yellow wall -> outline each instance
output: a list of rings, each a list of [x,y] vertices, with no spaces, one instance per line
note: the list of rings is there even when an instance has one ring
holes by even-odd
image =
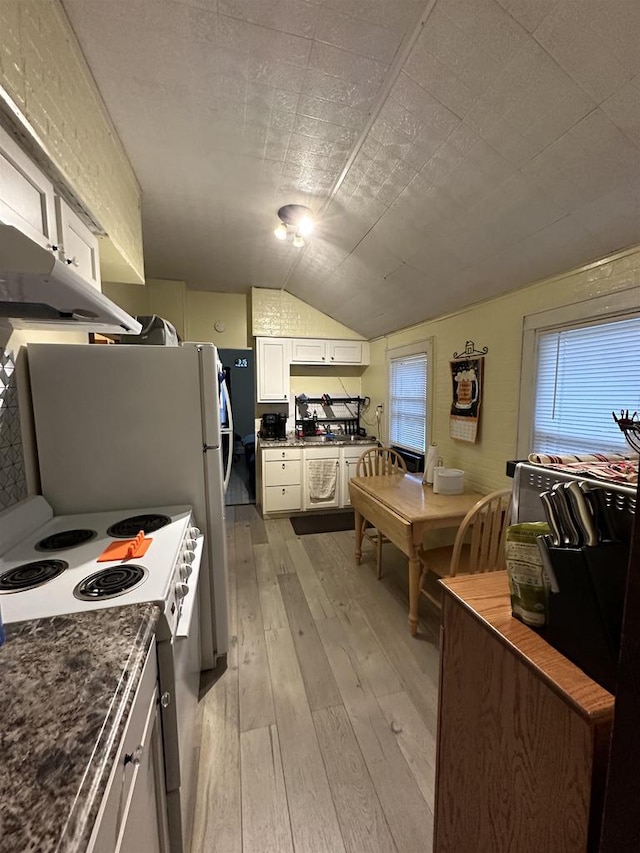
[[[362,336],[297,298],[283,290],[260,288],[252,288],[251,296],[252,304],[252,334],[257,337],[263,336],[280,337],[297,337],[351,339],[362,339]]]
[[[146,286],[108,282],[102,281],[102,293],[132,316],[143,315],[151,313],[150,304],[150,289]]]
[[[640,285],[640,248],[544,281],[454,314],[421,324],[371,342],[371,365],[363,376],[363,393],[371,397],[373,410],[378,402],[386,402],[386,350],[429,338],[433,339],[434,377],[434,410],[432,441],[436,442],[446,465],[464,469],[470,486],[486,491],[510,485],[504,473],[506,460],[514,458],[516,452],[523,324],[525,316]],[[485,361],[484,385],[479,437],[476,445],[450,439],[448,419],[452,393],[449,362],[454,352],[461,352],[467,340],[473,340],[477,348],[489,347]],[[383,431],[386,437],[386,417]]]
[[[236,294],[188,290],[184,281],[149,279],[144,287],[136,287],[108,282],[103,284],[103,292],[117,304],[132,315],[155,314],[166,319],[174,325],[183,340],[212,342],[222,348],[244,348],[253,346],[253,341],[248,337],[247,322],[247,297],[243,294]],[[214,328],[216,323],[224,327],[221,333]]]
[[[187,336],[189,340],[204,341],[211,341],[221,348],[244,348],[253,346],[253,341],[248,337],[247,322],[247,295],[241,294],[219,293],[187,290]],[[222,331],[215,330],[216,322]]]
[[[25,147],[39,156],[40,165],[52,167],[51,179],[60,178],[93,220],[107,235],[100,244],[102,278],[130,282],[143,282],[143,264],[139,185],[59,0],[0,0],[0,106],[5,105],[5,118],[17,109],[30,130],[25,136]]]

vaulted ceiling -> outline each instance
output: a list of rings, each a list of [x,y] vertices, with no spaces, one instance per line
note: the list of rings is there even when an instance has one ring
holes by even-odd
[[[251,287],[283,288],[369,338],[516,288],[640,242],[640,3],[627,0],[228,0],[62,0],[142,188],[146,277],[179,279],[200,290],[246,292]],[[315,234],[304,249],[274,239],[277,208],[288,203],[305,203],[319,217]]]

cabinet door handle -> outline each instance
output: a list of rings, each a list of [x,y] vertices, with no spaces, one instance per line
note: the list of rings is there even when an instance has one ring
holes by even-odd
[[[124,766],[130,763],[134,766],[139,766],[144,752],[144,745],[140,744],[133,753],[129,753],[125,754],[124,759]]]
[[[282,490],[282,494],[285,494],[286,493],[286,489],[284,487]]]
[[[331,360],[334,360],[334,356],[331,356]]]
[[[165,709],[169,706],[171,698],[169,692],[164,692],[160,698],[160,703],[162,708]]]
[[[282,466],[283,471],[286,467],[286,463],[283,462],[282,465]]]

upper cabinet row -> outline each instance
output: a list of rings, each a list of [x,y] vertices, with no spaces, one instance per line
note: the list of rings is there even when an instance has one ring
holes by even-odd
[[[301,339],[293,338],[291,342],[291,363],[310,364],[349,365],[369,365],[369,346],[368,342],[357,340],[334,340],[312,339]]]
[[[13,226],[28,236],[72,269],[86,281],[98,289],[101,285],[100,278],[98,239],[56,191],[53,184],[23,151],[11,136],[0,127],[0,222]]]
[[[289,397],[290,366],[296,364],[338,366],[365,366],[369,364],[369,342],[354,340],[334,340],[295,338],[257,338],[257,402],[287,402]]]

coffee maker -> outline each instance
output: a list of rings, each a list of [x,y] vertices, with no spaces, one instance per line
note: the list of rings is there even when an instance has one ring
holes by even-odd
[[[288,415],[287,412],[278,412],[276,413],[268,413],[263,415],[261,421],[260,438],[264,440],[286,440],[286,423]]]

